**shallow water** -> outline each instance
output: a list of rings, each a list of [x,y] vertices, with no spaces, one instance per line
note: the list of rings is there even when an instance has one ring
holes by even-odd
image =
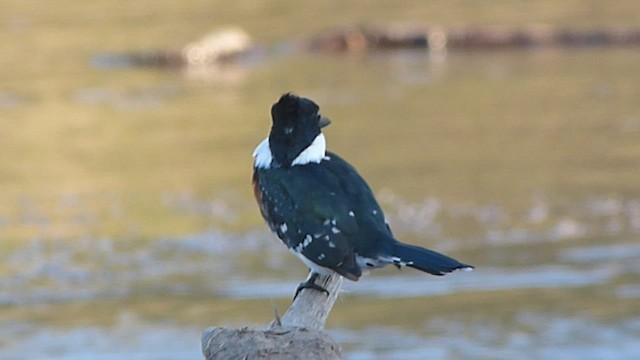
[[[478,267],[437,279],[407,270],[384,269],[346,286],[329,320],[328,331],[344,346],[346,359],[424,358],[447,359],[579,358],[584,359],[634,359],[640,352],[640,156],[640,51],[631,48],[451,53],[437,59],[422,51],[353,55],[287,55],[274,50],[245,63],[202,72],[95,66],[96,54],[177,47],[223,22],[242,25],[266,45],[338,24],[350,24],[362,11],[345,5],[338,17],[305,17],[328,10],[325,3],[300,9],[283,0],[270,6],[244,2],[235,9],[212,2],[133,4],[97,1],[82,5],[56,6],[25,1],[0,4],[0,35],[6,56],[0,58],[0,326],[0,358],[7,359],[40,358],[47,359],[198,358],[201,331],[209,326],[262,326],[273,317],[272,305],[283,311],[306,269],[265,229],[250,193],[251,152],[269,129],[269,107],[282,92],[292,90],[316,100],[333,123],[326,131],[329,147],[355,164],[376,193],[396,234],[401,240],[440,250]],[[385,1],[362,16],[363,21],[387,23],[393,14],[399,21],[450,24],[514,24],[540,22],[552,25],[631,24],[634,1],[616,7],[539,1],[526,5],[486,4],[480,19],[477,5],[411,2],[401,9]]]

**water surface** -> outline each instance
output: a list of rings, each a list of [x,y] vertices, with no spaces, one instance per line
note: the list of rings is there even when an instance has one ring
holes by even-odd
[[[347,285],[329,320],[328,331],[344,346],[346,359],[424,358],[447,359],[579,358],[584,359],[633,359],[640,351],[640,170],[640,52],[634,48],[452,53],[436,59],[421,51],[361,55],[269,54],[251,63],[200,73],[176,70],[95,67],[91,60],[98,53],[177,47],[224,22],[244,26],[257,40],[268,44],[356,20],[389,23],[392,15],[400,22],[483,25],[533,23],[580,26],[632,23],[633,1],[614,8],[587,3],[536,1],[520,5],[492,3],[486,5],[410,2],[403,8],[384,1],[366,13],[348,4],[337,11],[327,3],[304,8],[283,0],[264,5],[250,2],[231,7],[214,2],[183,3],[168,1],[130,4],[102,1],[65,6],[32,2],[8,2],[0,5],[0,34],[5,54],[0,61],[0,349],[1,358],[86,359],[189,359],[199,356],[200,331],[209,326],[260,326],[272,319],[274,305],[283,311],[306,269],[265,229],[250,193],[251,151],[268,134],[270,106],[282,92],[291,90],[316,100],[333,123],[326,131],[329,148],[343,155],[360,170],[378,196],[395,233],[401,240],[443,251],[477,266],[477,271],[436,278],[405,270],[386,269]]]

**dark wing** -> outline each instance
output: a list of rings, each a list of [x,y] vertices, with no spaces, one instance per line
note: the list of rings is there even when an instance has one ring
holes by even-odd
[[[271,228],[288,247],[319,266],[331,269],[352,280],[357,280],[362,273],[355,261],[354,249],[349,238],[360,231],[354,217],[349,215],[348,196],[344,189],[333,173],[325,168],[324,161],[319,164],[310,164],[288,168],[273,168],[264,170],[258,169],[254,175],[254,187],[263,216]]]
[[[349,204],[355,216],[358,226],[361,230],[356,238],[357,249],[360,254],[364,254],[377,251],[376,246],[381,242],[376,239],[387,238],[393,238],[390,228],[386,222],[384,214],[373,193],[367,183],[360,175],[355,168],[334,153],[327,152],[327,156],[331,160],[324,162],[326,169],[333,174],[340,183],[340,187],[344,189],[349,199]]]
[[[379,256],[397,258],[393,261],[399,268],[403,262],[412,267],[434,275],[442,275],[460,269],[469,269],[474,268],[442,254],[416,246],[401,243],[394,240],[390,229],[384,218],[383,213],[370,189],[366,183],[353,167],[336,155],[331,153],[326,153],[330,160],[326,162],[326,169],[335,174],[340,174],[339,179],[342,188],[346,189],[349,196],[349,204],[358,210],[355,214],[360,231],[352,237],[356,253],[366,258],[375,258]]]

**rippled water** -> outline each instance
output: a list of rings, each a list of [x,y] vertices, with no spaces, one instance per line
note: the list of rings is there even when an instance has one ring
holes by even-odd
[[[329,17],[307,15],[328,13],[328,2],[301,7],[286,1],[242,4],[235,8],[212,1],[185,4],[169,1],[130,4],[102,1],[80,4],[9,2],[0,5],[0,35],[6,56],[0,59],[0,211],[0,359],[189,359],[199,357],[200,332],[208,326],[263,326],[273,317],[273,305],[283,312],[307,270],[265,229],[250,193],[251,152],[269,129],[269,106],[282,92],[292,90],[315,99],[333,123],[326,131],[329,147],[351,161],[371,183],[396,234],[401,240],[444,251],[478,268],[437,279],[411,270],[384,269],[346,286],[329,319],[328,331],[344,347],[346,359],[554,359],[635,359],[640,352],[640,117],[637,101],[640,97],[640,52],[634,48],[452,53],[437,59],[422,51],[350,55],[286,54],[282,40],[357,19],[388,24],[389,19],[447,24],[513,24],[541,22],[557,25],[635,24],[635,2],[620,2],[620,8],[541,1],[524,4],[451,5],[447,2],[409,2],[404,8],[383,1],[365,13],[349,4]],[[101,67],[92,62],[96,55],[177,47],[224,22],[241,24],[262,44],[277,44],[245,63],[201,71]]]

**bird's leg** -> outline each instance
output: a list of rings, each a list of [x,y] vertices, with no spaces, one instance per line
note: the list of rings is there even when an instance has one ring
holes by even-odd
[[[301,291],[301,290],[306,289],[312,289],[326,293],[329,297],[329,293],[326,289],[319,285],[315,283],[315,281],[319,275],[319,274],[313,271],[310,271],[310,274],[308,278],[304,282],[300,283],[296,290],[293,300],[295,300]]]

